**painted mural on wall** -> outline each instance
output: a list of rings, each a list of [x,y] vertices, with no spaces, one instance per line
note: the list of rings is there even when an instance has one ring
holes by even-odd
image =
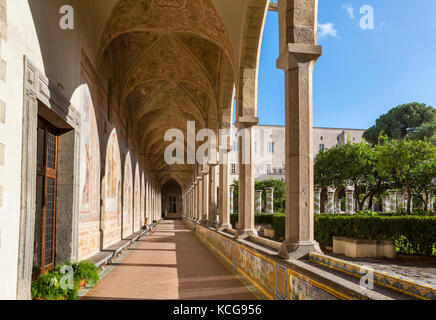
[[[145,180],[144,173],[142,173],[141,176],[141,214],[140,216],[141,226],[145,225]]]
[[[238,246],[238,268],[260,285],[272,296],[274,295],[275,268],[274,264],[273,262],[261,257],[250,250],[242,246]]]
[[[295,273],[289,270],[290,274],[289,279],[289,290],[290,300],[339,300],[338,298],[329,293],[314,285],[310,281],[302,279],[302,276]]]
[[[79,227],[79,260],[88,257],[98,252],[100,246],[99,231],[100,206],[99,202],[100,198],[100,184],[99,180],[100,170],[100,155],[98,131],[95,112],[96,112],[89,87],[85,85],[80,88],[80,102],[81,118],[82,122],[81,127],[81,152],[80,175],[80,204]]]
[[[123,233],[122,231],[123,237],[127,237],[133,233],[133,180],[131,160],[130,153],[128,153],[126,159],[124,172],[123,201]]]
[[[139,166],[140,165],[136,164],[135,176],[134,187],[134,232],[140,231],[141,227],[141,221],[140,216],[141,218],[140,207],[140,175]]]
[[[120,153],[117,135],[115,130],[113,130],[109,138],[106,155],[105,180],[105,200],[104,211],[102,214],[103,242],[103,247],[105,248],[120,240],[121,238],[121,212],[120,193],[121,191],[118,186],[120,185],[122,172],[121,169],[121,162]]]

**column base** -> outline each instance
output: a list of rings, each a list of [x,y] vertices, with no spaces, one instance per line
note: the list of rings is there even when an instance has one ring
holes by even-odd
[[[257,230],[249,229],[247,230],[237,230],[237,238],[239,239],[243,239],[247,238],[251,235],[256,235],[257,237],[258,233]]]
[[[319,246],[319,242],[313,241],[288,242],[284,241],[279,250],[278,255],[282,258],[289,260],[298,260],[307,257],[311,252],[315,252],[323,254]]]

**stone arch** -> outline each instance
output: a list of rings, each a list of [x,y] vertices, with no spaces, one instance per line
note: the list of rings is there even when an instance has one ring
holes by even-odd
[[[239,73],[237,99],[237,117],[256,117],[257,113],[257,95],[258,77],[259,63],[263,32],[269,5],[269,0],[260,0],[249,2],[245,19],[245,21],[239,66]]]
[[[132,234],[133,228],[133,181],[132,162],[130,152],[127,152],[124,168],[124,173],[123,196],[123,209],[122,232],[122,237],[124,238]]]
[[[113,82],[112,98],[129,136],[138,148],[139,153],[146,155],[162,154],[169,143],[164,142],[162,138],[168,129],[175,128],[183,131],[186,137],[186,121],[196,121],[197,129],[208,128],[218,131],[223,120],[230,124],[232,98],[236,72],[235,57],[229,32],[211,0],[122,0],[117,2],[111,11],[111,17],[106,20],[97,57],[99,70],[107,70]],[[164,183],[171,177],[184,185],[195,168],[191,166],[177,165],[173,168],[178,174],[169,173],[163,158],[155,157],[148,167],[158,183]]]
[[[82,123],[81,126],[81,140],[80,179],[79,225],[79,233],[81,236],[81,242],[78,249],[78,259],[84,259],[98,252],[100,248],[100,174],[100,153],[101,155],[97,120],[93,100],[88,85],[83,85],[79,88],[80,92],[80,110]]]
[[[133,232],[136,232],[140,230],[141,226],[141,198],[140,200],[141,190],[140,171],[138,162],[136,162],[135,176],[134,179],[134,217]]]
[[[102,247],[105,248],[120,240],[121,234],[121,206],[120,202],[121,198],[121,192],[120,187],[122,175],[120,150],[118,141],[118,137],[115,129],[113,129],[109,137],[107,147],[105,164],[104,191],[102,194],[104,195],[104,206],[101,219],[102,219],[102,224],[101,222],[103,236]]]

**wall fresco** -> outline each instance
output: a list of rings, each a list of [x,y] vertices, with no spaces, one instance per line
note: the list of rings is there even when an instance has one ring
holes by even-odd
[[[79,244],[78,253],[79,259],[83,259],[92,255],[99,251],[100,245],[99,223],[100,215],[100,206],[99,202],[100,196],[100,184],[99,180],[100,170],[100,159],[99,138],[94,105],[88,85],[83,85],[80,89],[80,108],[82,117],[81,130],[81,149],[80,178],[80,195],[79,228]]]

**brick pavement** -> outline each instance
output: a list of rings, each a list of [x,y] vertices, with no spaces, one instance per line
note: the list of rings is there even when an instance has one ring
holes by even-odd
[[[195,236],[180,220],[168,221],[161,222],[151,237],[147,238],[137,246],[105,276],[95,288],[87,292],[82,300],[99,299],[144,299],[173,300],[177,299],[196,300],[202,299],[207,300],[252,300],[256,298],[243,283],[216,258]]]

